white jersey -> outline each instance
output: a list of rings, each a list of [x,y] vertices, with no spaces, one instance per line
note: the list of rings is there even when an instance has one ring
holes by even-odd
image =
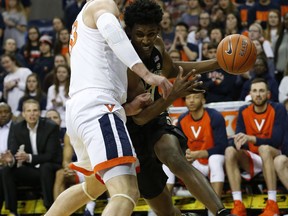
[[[100,33],[97,29],[93,29],[85,25],[83,21],[83,12],[88,4],[86,4],[78,15],[72,27],[70,39],[71,68],[71,77],[69,95],[72,98],[76,93],[89,88],[93,88],[110,94],[113,98],[121,104],[126,103],[127,93],[127,68],[114,53]]]

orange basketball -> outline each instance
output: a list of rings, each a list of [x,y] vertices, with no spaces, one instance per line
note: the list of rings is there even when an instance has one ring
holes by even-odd
[[[255,62],[257,53],[256,48],[253,42],[247,37],[243,35],[237,34],[233,34],[225,37],[219,44],[217,48],[216,56],[219,66],[225,71],[232,74],[237,75],[246,72],[253,67]]]

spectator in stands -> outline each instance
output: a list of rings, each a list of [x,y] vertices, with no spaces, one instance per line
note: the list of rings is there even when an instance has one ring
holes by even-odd
[[[272,77],[268,71],[268,66],[266,58],[264,56],[260,55],[261,56],[257,56],[256,60],[251,73],[251,78],[244,83],[242,89],[240,97],[241,98],[239,99],[244,101],[245,99],[249,94],[250,91],[251,93],[250,87],[251,83],[254,78],[261,78],[265,79],[268,84],[269,90],[270,91],[269,98],[272,102],[273,101],[277,102],[278,100],[279,91],[278,90],[278,84],[276,80]]]
[[[274,166],[276,170],[276,172],[280,180],[287,190],[288,190],[288,180],[287,182],[288,176],[288,116],[287,118],[285,127],[285,131],[284,140],[281,149],[281,155],[277,156],[274,160]]]
[[[201,79],[203,82],[203,87],[208,90],[207,91],[206,100],[207,103],[216,102],[233,101],[234,99],[234,91],[236,79],[236,76],[225,72],[221,69],[218,69],[213,71],[206,73],[202,75]],[[216,57],[216,52],[218,44],[216,43],[211,42],[208,46],[208,50],[207,55],[209,59],[212,59]]]
[[[279,36],[276,42],[275,49],[275,66],[276,72],[275,76],[278,83],[280,83],[282,78],[283,78],[284,71],[286,67],[288,56],[288,11],[284,16],[283,21],[282,28],[279,34]]]
[[[280,11],[280,6],[278,2],[277,1],[267,0],[258,0],[260,1],[255,1],[255,4],[249,9],[248,14],[248,26],[255,22],[261,25],[262,27],[262,28],[266,29],[266,26],[268,18],[268,11],[272,9],[275,9]]]
[[[20,66],[26,67],[27,65],[25,60],[22,54],[20,54],[18,50],[16,45],[16,41],[12,38],[8,38],[4,41],[3,48],[3,54],[10,54],[14,56],[17,62],[18,62]]]
[[[234,3],[230,0],[220,0],[218,1],[218,5],[224,12],[224,13],[226,17],[229,13],[238,14],[239,11],[238,10],[235,4],[236,3]]]
[[[245,3],[243,4],[239,4],[237,8],[238,8],[239,13],[241,21],[241,25],[245,30],[248,26],[248,12],[251,7],[255,4],[255,0],[245,0]]]
[[[8,147],[8,137],[9,131],[12,121],[12,114],[10,106],[6,103],[2,102],[0,102],[0,214],[1,216],[1,211],[4,200],[4,192],[2,180],[2,170],[5,165],[6,167],[6,162],[4,158],[4,153],[7,151]],[[2,156],[3,154],[3,158]]]
[[[284,74],[284,76],[281,81],[279,87],[279,102],[284,104],[285,107],[288,113],[288,64],[287,62],[286,68]]]
[[[69,136],[66,134],[60,133],[60,139],[63,146],[63,155],[62,168],[58,170],[57,169],[53,191],[54,200],[66,189],[71,186],[77,184],[81,182],[84,182],[84,175],[81,173],[73,170],[69,168],[69,164],[73,161],[76,161],[76,156],[74,152],[73,148],[70,142]],[[48,118],[55,122],[56,124],[60,126],[61,124],[61,117],[59,113],[55,110],[53,109],[47,111],[46,116]],[[93,216],[94,214],[95,205],[96,205],[95,201],[90,201],[86,206],[83,216]]]
[[[1,58],[1,62],[2,66],[8,73],[5,77],[3,82],[4,88],[4,99],[6,99],[8,103],[12,110],[13,114],[16,112],[18,106],[19,100],[24,94],[25,86],[28,75],[32,73],[28,68],[21,67],[18,65],[14,56],[9,54],[3,54]]]
[[[1,64],[0,65],[0,102],[4,102],[5,101],[4,96],[4,79],[7,74],[8,74],[3,68]]]
[[[225,25],[226,18],[224,10],[217,4],[213,6],[210,17],[211,19],[211,26],[216,27],[223,29],[224,29]]]
[[[8,39],[6,38],[11,38],[15,39],[17,46],[18,50],[19,49],[24,45],[25,41],[25,35],[26,31],[27,21],[24,9],[22,8],[20,0],[9,0],[5,11],[2,13],[4,21],[6,27],[4,33],[4,40]]]
[[[198,46],[187,42],[188,30],[189,28],[187,24],[182,22],[176,24],[175,31],[175,36],[172,44],[170,49],[177,49],[180,51],[181,55],[181,60],[184,61],[194,61],[197,59],[198,55]]]
[[[27,66],[32,70],[35,64],[36,60],[40,57],[41,53],[40,52],[39,45],[40,33],[38,27],[34,26],[30,26],[28,29],[27,34],[28,34],[26,42],[22,48],[21,49],[21,54],[24,56]]]
[[[173,21],[171,16],[169,12],[168,11],[164,11],[162,20],[160,24],[161,26],[161,30],[160,35],[165,45],[165,49],[168,51],[170,48],[173,42],[173,40],[175,36],[175,31]]]
[[[53,69],[54,61],[53,53],[52,48],[53,46],[51,37],[47,35],[44,35],[40,37],[39,41],[40,57],[36,60],[33,68],[33,72],[37,73],[42,87],[45,78],[49,72]]]
[[[181,15],[180,21],[186,23],[189,27],[189,32],[192,30],[196,30],[199,24],[199,17],[200,13],[202,10],[199,0],[188,0],[187,7],[187,11]]]
[[[217,0],[203,0],[204,5],[203,9],[209,13],[211,13],[212,9],[215,4],[217,4]]]
[[[285,126],[286,110],[282,104],[268,101],[270,93],[268,85],[264,78],[256,78],[251,83],[250,93],[252,100],[252,104],[243,106],[239,110],[236,128],[236,133],[233,140],[231,140],[231,146],[227,147],[225,153],[225,159],[226,171],[232,192],[234,203],[234,207],[231,212],[233,214],[242,216],[247,215],[245,207],[242,202],[241,183],[241,176],[248,180],[250,180],[258,174],[263,171],[264,178],[268,189],[268,201],[265,209],[261,216],[279,215],[279,211],[276,199],[276,189],[277,183],[273,160],[280,152],[278,148],[281,146],[283,139]],[[243,169],[246,173],[241,173],[239,169]]]
[[[56,40],[59,36],[59,33],[61,29],[65,28],[64,20],[61,18],[57,16],[52,19],[53,29],[53,34],[52,36],[53,42],[54,45]]]
[[[22,6],[23,6],[26,18],[28,21],[31,11],[31,4],[32,6],[31,0],[22,0],[20,1]],[[1,6],[4,8],[8,8],[9,6],[9,2],[7,6],[7,2],[10,0],[3,0],[2,2],[1,0]]]
[[[26,84],[25,91],[23,97],[20,98],[17,110],[18,111],[16,115],[16,116],[18,119],[18,121],[24,117],[21,116],[23,104],[26,100],[31,99],[33,99],[39,102],[41,114],[41,116],[45,116],[46,110],[47,99],[46,94],[42,91],[38,75],[35,73],[29,74],[26,80]]]
[[[9,165],[3,169],[3,182],[5,197],[5,202],[10,213],[10,215],[17,215],[17,185],[21,184],[23,185],[30,186],[41,185],[41,190],[43,194],[44,204],[47,210],[53,204],[53,188],[55,176],[55,172],[61,167],[62,157],[62,152],[59,140],[59,127],[53,122],[45,118],[40,118],[40,104],[31,98],[23,103],[23,113],[24,121],[15,124],[11,127],[8,142],[8,149],[11,150],[7,152]],[[24,145],[24,150],[19,146]]]
[[[224,151],[228,144],[225,121],[222,115],[214,109],[210,108],[204,108],[205,100],[205,94],[201,92],[197,91],[185,97],[186,106],[188,107],[188,111],[181,115],[178,120],[178,125],[187,138],[187,144],[186,157],[189,162],[204,175],[209,178],[212,186],[217,195],[221,198],[223,186],[225,178],[224,169]],[[208,210],[208,216],[214,215]]]
[[[52,85],[53,85],[54,82],[55,70],[58,65],[62,65],[67,64],[67,60],[66,60],[65,56],[64,56],[61,54],[56,54],[54,57],[54,66],[52,70],[48,73],[44,79],[43,87],[42,88],[45,93],[49,92],[48,91],[48,88]]]
[[[54,55],[61,54],[64,56],[65,56],[66,60],[68,63],[69,66],[70,62],[69,45],[70,35],[69,30],[66,28],[59,30],[59,34],[57,40],[55,41],[54,54]]]
[[[224,37],[224,33],[221,28],[217,27],[213,27],[213,29],[212,27],[209,33],[209,35],[211,43],[219,44],[220,42]]]
[[[61,119],[61,129],[65,131],[66,125],[65,117],[66,107],[66,102],[69,98],[68,94],[70,82],[70,77],[71,73],[70,68],[68,65],[58,65],[55,70],[55,78],[54,83],[53,85],[49,87],[47,97],[47,103],[46,110],[54,109],[58,111],[60,113]]]
[[[238,14],[233,13],[229,13],[226,15],[225,30],[225,36],[233,34],[241,34],[242,32],[242,28],[240,18],[238,15]]]
[[[280,33],[281,29],[281,15],[279,10],[275,10],[271,9],[270,11],[269,9],[268,16],[267,27],[264,32],[264,34],[265,38],[270,42],[273,52],[275,49],[275,45]]]
[[[66,6],[64,13],[64,20],[67,28],[70,33],[72,26],[72,25],[76,18],[78,14],[79,13],[86,2],[85,0],[76,0],[71,4]]]
[[[259,40],[262,45],[263,50],[266,58],[267,59],[268,69],[271,76],[274,77],[275,75],[275,70],[274,57],[274,53],[272,49],[271,44],[268,40],[265,39],[263,33],[264,35],[263,30],[260,24],[256,23],[253,23],[253,24],[249,26],[248,35],[248,36],[252,41],[255,40]]]

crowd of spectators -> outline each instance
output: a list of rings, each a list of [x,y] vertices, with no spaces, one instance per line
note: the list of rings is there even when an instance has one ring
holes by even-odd
[[[163,38],[166,50],[173,60],[192,61],[200,61],[215,58],[218,44],[226,36],[232,34],[242,34],[248,36],[253,42],[257,49],[257,59],[252,69],[243,74],[237,76],[229,74],[220,69],[202,75],[203,86],[207,92],[205,103],[233,101],[251,101],[249,93],[252,79],[263,78],[268,84],[270,92],[269,99],[274,102],[281,103],[288,109],[288,66],[287,62],[288,56],[288,0],[154,0],[160,3],[163,10],[163,19],[160,27],[159,36]],[[74,20],[86,1],[82,0],[62,0],[63,16],[54,17],[51,21],[52,31],[40,31],[39,26],[28,24],[32,5],[30,0],[2,0],[0,4],[1,8],[0,19],[0,52],[1,56],[0,73],[0,102],[6,102],[10,108],[1,104],[2,108],[9,117],[0,127],[0,147],[1,153],[8,149],[8,134],[6,129],[10,127],[10,119],[16,124],[26,119],[21,115],[24,102],[33,99],[39,102],[39,118],[46,117],[46,110],[54,110],[61,118],[60,129],[61,134],[65,134],[65,106],[68,96],[70,76],[69,36]],[[117,4],[123,12],[131,0],[116,0]],[[0,204],[5,199],[0,186]],[[184,100],[176,104],[185,106]],[[18,148],[14,147],[13,154],[17,152]],[[0,167],[0,177],[3,171]],[[31,149],[30,154],[35,154]],[[48,209],[51,203],[49,199]],[[5,124],[7,128],[2,128]]]

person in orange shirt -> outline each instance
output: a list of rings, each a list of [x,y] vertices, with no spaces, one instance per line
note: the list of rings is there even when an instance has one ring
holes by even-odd
[[[264,177],[268,191],[268,198],[266,207],[260,216],[266,216],[279,215],[279,211],[276,199],[276,194],[277,180],[274,166],[273,159],[280,154],[280,150],[278,148],[281,146],[283,139],[285,127],[286,112],[285,108],[282,104],[268,101],[270,94],[267,82],[261,78],[256,78],[251,82],[250,93],[252,100],[252,104],[243,106],[239,110],[236,128],[236,133],[233,140],[231,140],[231,146],[227,147],[225,153],[225,161],[226,171],[232,192],[234,203],[234,207],[230,213],[240,216],[245,216],[247,215],[245,207],[242,202],[241,183],[241,176],[249,180],[261,172],[263,172]],[[241,173],[239,169],[243,169],[246,173]]]
[[[187,143],[188,147],[186,151],[186,157],[189,162],[204,175],[209,177],[211,185],[219,197],[221,198],[224,180],[225,180],[224,167],[224,151],[228,144],[225,121],[222,115],[214,109],[210,108],[204,108],[205,100],[205,93],[197,91],[185,97],[185,100],[188,111],[181,115],[178,120],[178,125],[187,138]],[[208,215],[213,215],[209,210]]]

